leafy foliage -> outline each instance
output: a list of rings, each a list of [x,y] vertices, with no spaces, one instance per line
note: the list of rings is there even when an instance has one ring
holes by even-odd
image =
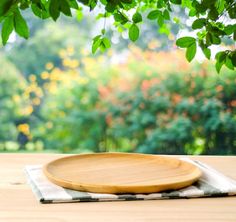
[[[23,140],[27,140],[26,136],[19,132],[17,128],[23,121],[27,121],[27,117],[31,114],[30,104],[28,98],[23,94],[26,89],[26,82],[14,65],[9,62],[1,53],[0,55],[0,88],[0,120],[1,124],[0,129],[0,141],[7,141],[14,142],[18,141],[20,143],[15,147],[19,147],[19,145]]]
[[[42,73],[28,76],[26,81],[5,58],[1,56],[0,83],[0,121],[0,146],[7,150],[23,147],[27,150],[38,150],[44,147],[46,151],[51,150],[63,152],[77,152],[124,151],[135,152],[175,154],[236,154],[235,144],[236,124],[235,120],[236,110],[236,93],[235,88],[236,76],[233,71],[222,68],[223,76],[216,76],[211,65],[206,63],[200,66],[195,66],[184,61],[184,54],[178,50],[171,52],[158,52],[140,49],[131,45],[130,54],[124,63],[115,65],[105,56],[92,56],[83,51],[79,53],[85,55],[80,59],[75,58],[76,50],[70,47],[60,50],[60,65],[49,62]],[[172,61],[167,67],[166,61]]]
[[[87,19],[80,22],[80,26],[78,29],[78,23],[75,18],[71,19],[63,17],[56,23],[50,20],[44,21],[39,20],[29,13],[24,13],[26,20],[31,26],[31,38],[27,41],[22,40],[20,37],[17,37],[15,42],[9,43],[9,47],[2,48],[3,52],[7,57],[27,79],[32,73],[38,75],[45,70],[45,66],[48,62],[52,62],[55,66],[61,66],[61,61],[58,56],[61,52],[61,48],[65,48],[68,46],[74,46],[74,50],[77,52],[75,57],[79,58],[82,56],[80,52],[83,47],[87,44],[89,37],[91,31],[93,26],[91,24],[93,20],[88,17]],[[43,40],[43,48],[42,45],[42,38]]]
[[[160,66],[161,62],[166,60],[177,61],[181,54],[174,55],[169,53],[142,52],[135,48],[131,51],[135,57],[126,59],[128,62],[122,65],[122,70],[120,67],[110,66],[108,61],[103,57],[93,58],[89,57],[81,61],[81,66],[85,75],[73,75],[69,66],[58,74],[57,89],[53,92],[54,80],[49,81],[49,93],[42,107],[42,113],[43,121],[37,126],[42,130],[42,134],[35,134],[40,138],[42,138],[47,147],[56,147],[65,152],[70,151],[81,152],[83,147],[96,152],[108,150],[113,151],[130,151],[149,153],[190,154],[231,154],[236,152],[235,141],[236,126],[235,117],[236,108],[235,74],[225,71],[222,79],[203,68],[194,71],[193,67],[186,68],[186,64],[172,63],[173,67],[166,73]],[[70,79],[69,83],[65,84],[63,75]],[[182,73],[173,72],[173,69],[182,70]],[[42,127],[47,120],[49,127]]]
[[[155,0],[151,1],[141,0],[113,0],[109,1],[105,0],[80,0],[79,3],[75,0],[20,0],[16,1],[12,0],[2,0],[0,4],[0,20],[3,24],[2,33],[2,40],[4,45],[6,44],[11,32],[14,30],[21,36],[25,38],[29,38],[29,31],[26,23],[20,12],[28,8],[30,8],[35,15],[41,19],[45,19],[50,17],[56,22],[62,13],[67,16],[72,16],[72,9],[78,10],[81,16],[81,8],[79,4],[89,7],[91,12],[98,6],[104,9],[104,13],[100,14],[100,19],[106,19],[113,16],[114,22],[114,26],[118,29],[128,29],[130,41],[136,41],[139,37],[141,24],[146,13],[148,19],[156,22],[164,33],[168,33],[168,22],[175,23],[179,18],[172,18],[172,14],[178,7],[187,9],[189,17],[193,17],[191,29],[196,31],[195,43],[188,45],[188,38],[182,38],[182,43],[176,45],[186,48],[186,57],[188,61],[192,61],[196,53],[198,46],[200,47],[207,59],[211,59],[211,46],[220,44],[226,39],[230,39],[232,46],[236,39],[236,26],[235,22],[236,16],[236,2],[233,0],[200,0]],[[215,58],[218,73],[223,65],[233,70],[235,66],[236,49],[228,49],[217,54]],[[106,34],[106,30],[104,29],[101,36],[93,39],[92,50],[94,54],[99,48],[102,52],[110,47],[110,42]],[[227,56],[222,56],[224,54]]]

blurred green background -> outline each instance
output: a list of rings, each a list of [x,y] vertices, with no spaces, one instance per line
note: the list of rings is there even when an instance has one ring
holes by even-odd
[[[75,19],[62,18],[56,23],[49,21],[41,21],[26,13],[31,29],[31,38],[26,41],[11,35],[11,43],[4,47],[0,47],[0,152],[56,152],[71,153],[115,151],[170,154],[200,154],[231,155],[236,154],[236,72],[223,68],[219,76],[216,72],[213,63],[205,61],[200,63],[196,61],[190,64],[186,61],[183,50],[178,50],[174,44],[176,28],[173,24],[170,33],[163,29],[157,32],[157,25],[144,24],[141,38],[136,45],[130,45],[124,33],[117,34],[111,31],[110,35],[114,44],[113,48],[104,54],[91,55],[90,46],[96,27],[90,15],[82,19],[80,12]],[[123,35],[124,39],[120,41]]]

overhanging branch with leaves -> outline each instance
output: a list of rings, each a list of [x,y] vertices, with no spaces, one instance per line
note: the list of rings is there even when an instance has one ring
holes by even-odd
[[[190,36],[182,37],[176,40],[176,45],[182,48],[186,48],[186,58],[190,63],[195,56],[197,49],[200,48],[207,59],[211,59],[211,46],[216,45],[220,45],[225,40],[229,40],[232,46],[228,49],[218,52],[215,57],[217,71],[220,72],[221,67],[224,65],[233,71],[236,66],[236,51],[235,47],[236,35],[236,0],[78,0],[80,1],[72,0],[0,0],[0,22],[2,25],[2,39],[3,45],[7,44],[10,34],[14,31],[20,36],[26,39],[30,36],[30,32],[26,22],[22,14],[22,10],[30,9],[34,15],[42,19],[52,18],[56,22],[62,12],[65,16],[72,16],[72,10],[81,10],[81,7],[89,7],[92,12],[98,5],[104,9],[104,13],[98,17],[106,19],[111,16],[114,21],[113,25],[118,29],[121,27],[128,30],[129,39],[134,42],[139,38],[140,32],[140,27],[145,16],[151,22],[156,22],[159,27],[164,27],[167,22],[176,22],[172,15],[174,10],[179,7],[184,9],[188,12],[188,16],[192,18],[192,23],[191,28],[194,33],[194,37]],[[106,30],[102,28],[101,34],[96,36],[93,40],[92,47],[93,54],[98,50],[104,51],[111,46],[110,40],[106,35]]]

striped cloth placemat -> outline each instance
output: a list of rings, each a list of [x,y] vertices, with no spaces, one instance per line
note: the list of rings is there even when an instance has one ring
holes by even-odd
[[[47,180],[47,179],[43,174],[41,165],[26,166],[25,171],[30,185],[39,202],[44,203],[54,203],[77,202],[85,202],[108,201],[115,201],[142,200],[170,199],[185,198],[210,197],[214,197],[229,196],[236,195],[236,181],[230,178],[225,176],[211,167],[199,161],[194,161],[187,158],[183,158],[181,159],[190,162],[194,164],[200,168],[202,172],[202,176],[197,182],[190,186],[179,190],[165,192],[146,194],[104,194],[84,192],[76,191],[68,189],[63,188],[54,184]]]

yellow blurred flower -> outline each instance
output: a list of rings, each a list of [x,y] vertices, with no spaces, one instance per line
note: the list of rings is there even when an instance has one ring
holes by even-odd
[[[20,96],[18,95],[13,95],[13,97],[12,98],[14,102],[19,102],[20,100]]]
[[[35,82],[33,83],[32,83],[26,88],[25,93],[30,93],[35,91],[36,89],[37,91],[38,86]]]
[[[45,83],[44,85],[43,83],[43,88],[47,90],[49,89],[49,83]]]
[[[75,59],[69,59],[67,58],[62,61],[64,67],[67,67],[73,69],[77,68],[79,65],[79,61]]]
[[[68,46],[67,49],[67,51],[70,56],[74,54],[74,47],[70,46]]]
[[[66,54],[66,50],[63,49],[59,51],[59,55],[62,59],[66,57],[67,53]]]
[[[29,93],[25,91],[23,94],[23,96],[25,99],[29,99]]]
[[[40,105],[41,100],[38,98],[34,98],[32,101],[33,105],[37,105],[36,106]]]
[[[61,74],[61,70],[59,68],[55,68],[52,70],[52,74]]]
[[[78,77],[77,79],[77,83],[82,84],[80,85],[84,85],[88,83],[89,82],[88,78],[84,77]]]
[[[82,55],[84,56],[88,56],[89,54],[89,50],[88,50],[84,48],[83,48],[81,52]]]
[[[70,59],[66,58],[62,61],[63,66],[69,66],[70,62]]]
[[[48,88],[47,88],[50,93],[52,94],[56,94],[57,92],[57,84],[55,82],[51,82],[48,86]]]
[[[42,97],[43,95],[43,90],[39,87],[38,87],[35,92],[38,97]]]
[[[70,76],[73,81],[77,76],[81,75],[80,74],[78,70],[70,69],[72,70],[68,70],[68,74],[67,75],[64,75],[64,78],[68,78],[68,75]]]
[[[45,71],[41,73],[41,78],[45,80],[46,79],[48,79],[50,74],[47,72]]]
[[[25,115],[30,115],[33,111],[33,107],[30,105],[22,109],[22,114]]]
[[[77,68],[79,65],[79,61],[74,59],[75,60],[71,60],[70,67],[71,68]]]
[[[26,135],[29,135],[30,133],[30,128],[28,124],[24,123],[25,124],[21,124],[17,126],[18,131]]]
[[[36,81],[36,76],[32,74],[29,76],[29,80],[32,82]]]
[[[48,62],[45,66],[46,69],[49,70],[53,69],[54,66],[52,62]]]

